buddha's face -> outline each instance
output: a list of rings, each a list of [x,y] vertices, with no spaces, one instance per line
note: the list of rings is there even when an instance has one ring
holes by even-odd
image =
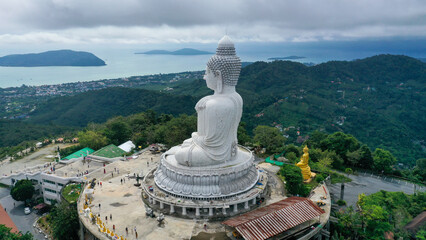
[[[206,82],[207,87],[213,90],[216,90],[217,88],[217,81],[221,81],[220,76],[219,74],[214,74],[213,70],[211,70],[208,66],[207,68],[204,77],[203,77]]]

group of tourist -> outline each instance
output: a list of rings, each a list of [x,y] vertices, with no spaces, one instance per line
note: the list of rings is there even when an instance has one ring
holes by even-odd
[[[138,234],[136,226],[133,226],[135,227],[131,229],[131,233],[130,234],[135,236],[136,239],[138,239]],[[108,223],[109,220],[111,224],[112,222],[112,218],[113,218],[112,214],[108,214],[110,215],[105,215],[105,223]],[[99,223],[97,224],[101,223],[99,220],[100,220],[101,214],[101,203],[99,203],[98,206],[99,212],[97,215],[98,218]],[[112,224],[112,233],[116,234],[117,229],[115,224]],[[125,227],[126,237],[130,236],[129,235],[129,229],[127,226]],[[121,184],[125,183],[125,178],[121,178],[120,180]],[[102,187],[102,181],[99,181],[97,182],[98,186]],[[115,168],[114,171],[116,172],[120,171],[119,170]]]

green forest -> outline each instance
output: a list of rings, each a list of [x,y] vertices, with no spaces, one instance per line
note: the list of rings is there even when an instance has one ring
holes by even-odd
[[[283,152],[285,157],[294,164],[302,155],[302,149],[306,144],[309,148],[311,169],[324,174],[323,179],[330,173],[329,168],[344,171],[348,168],[355,170],[365,170],[406,179],[417,183],[426,182],[426,158],[418,159],[413,168],[400,168],[396,165],[397,159],[390,151],[379,148],[372,149],[351,135],[340,132],[329,134],[318,131],[312,132],[309,139],[302,144],[295,144],[283,136],[279,129],[275,127],[259,125],[253,131],[253,137],[248,133],[245,122],[241,122],[238,131],[238,142],[253,149],[257,155],[264,157]],[[101,124],[90,123],[87,127],[77,133],[80,144],[69,149],[63,149],[60,155],[65,156],[84,147],[89,147],[96,150],[110,144],[118,145],[130,139],[140,148],[144,148],[153,143],[162,143],[169,147],[181,144],[185,139],[190,137],[192,132],[196,131],[197,120],[195,116],[183,114],[176,117],[170,114],[158,114],[151,110],[125,117],[121,116],[112,118]]]
[[[333,61],[309,67],[299,63],[287,61],[257,62],[243,67],[237,89],[244,101],[243,118],[249,135],[253,135],[253,129],[259,125],[276,126],[283,129],[285,135],[289,136],[290,140],[296,141],[298,136],[306,136],[315,130],[331,133],[340,131],[351,134],[371,148],[380,148],[390,151],[400,162],[413,167],[416,160],[426,156],[424,138],[426,134],[426,97],[426,86],[424,82],[426,78],[426,64],[416,59],[404,56],[380,55],[356,61]],[[114,88],[89,92],[69,97],[61,97],[49,100],[30,115],[29,122],[60,125],[84,126],[90,122],[103,122],[111,117],[120,115],[125,116],[150,109],[160,113],[174,114],[193,114],[195,101],[211,92],[205,85],[204,80],[199,79],[191,83],[173,84],[173,91],[167,93],[137,89]]]
[[[410,239],[411,234],[404,227],[415,217],[424,211],[426,207],[426,193],[421,192],[411,195],[404,194],[403,192],[387,192],[383,190],[368,196],[363,194],[359,195],[357,205],[359,210],[357,212],[351,206],[344,211],[335,212],[339,222],[333,225],[335,232],[335,239],[384,239],[385,232],[392,232],[395,240],[400,238],[406,239]],[[424,227],[417,232],[415,239],[425,239],[426,235],[426,230]]]
[[[244,101],[243,120],[246,135],[253,137],[255,128],[260,125],[274,127],[280,130],[280,135],[285,136],[287,144],[293,143],[299,145],[311,137],[314,131],[330,134],[338,131],[350,134],[374,151],[378,148],[389,151],[403,167],[414,167],[418,159],[425,158],[426,114],[425,82],[426,76],[426,64],[416,59],[404,56],[380,55],[360,60],[350,61],[333,61],[309,67],[299,63],[287,61],[257,62],[243,67],[237,89]],[[111,88],[95,91],[91,91],[72,96],[57,97],[40,103],[27,120],[17,121],[3,120],[0,124],[7,126],[1,128],[3,135],[0,146],[5,147],[14,146],[24,141],[34,140],[80,130],[91,123],[102,123],[113,117],[127,116],[145,111],[149,109],[159,114],[170,114],[176,116],[183,114],[195,116],[194,105],[201,97],[211,93],[202,79],[190,82],[186,81],[172,83],[173,90],[166,93],[159,90],[170,85],[163,83],[151,88],[156,90],[121,88]],[[154,133],[148,133],[139,139],[153,138]]]

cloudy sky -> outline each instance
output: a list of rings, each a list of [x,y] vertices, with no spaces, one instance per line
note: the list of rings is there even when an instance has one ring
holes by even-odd
[[[426,0],[248,0],[216,0],[212,1],[194,0],[0,0],[0,44],[134,44],[157,43],[213,43],[226,33],[236,42],[295,42],[392,38],[415,38],[426,39]]]

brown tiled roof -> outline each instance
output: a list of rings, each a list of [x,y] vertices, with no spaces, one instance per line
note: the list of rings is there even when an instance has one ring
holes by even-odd
[[[233,227],[247,240],[263,240],[279,234],[287,230],[305,222],[324,213],[325,212],[309,199],[300,197],[291,197],[269,205],[252,211],[242,215],[235,217],[223,222],[223,224]]]
[[[9,228],[12,228],[12,232],[18,233],[19,231],[18,229],[10,217],[4,209],[2,205],[0,203],[0,224],[4,225]]]

